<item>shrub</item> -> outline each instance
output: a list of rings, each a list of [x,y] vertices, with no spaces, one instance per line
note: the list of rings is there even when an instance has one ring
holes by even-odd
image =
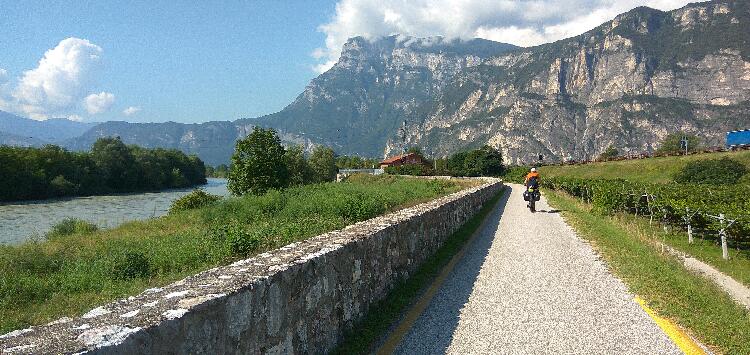
[[[176,212],[199,208],[210,205],[222,198],[216,195],[210,194],[201,189],[196,189],[188,194],[175,200],[171,205],[169,211],[170,214]]]
[[[602,153],[601,153],[597,159],[599,161],[607,161],[611,159],[615,158],[619,155],[619,151],[612,145],[611,145]]]
[[[510,182],[517,183],[523,183],[526,175],[530,172],[530,167],[524,166],[512,166],[507,169],[502,176],[503,180]]]
[[[747,173],[747,169],[741,162],[726,157],[721,159],[702,160],[690,162],[675,175],[674,180],[680,183],[709,184],[715,185],[732,184],[736,184]]]
[[[84,220],[75,218],[66,218],[53,226],[51,230],[45,234],[45,238],[49,240],[67,236],[77,233],[84,234],[89,234],[98,230],[98,227],[94,224]]]
[[[251,254],[263,245],[262,244],[265,237],[263,230],[257,231],[249,231],[244,227],[236,223],[228,223],[215,228],[213,232],[213,237],[224,242],[231,254],[235,256],[246,256]]]
[[[148,277],[151,273],[151,266],[147,257],[141,251],[127,251],[117,256],[116,255],[112,273],[115,279],[123,279],[123,280]]]

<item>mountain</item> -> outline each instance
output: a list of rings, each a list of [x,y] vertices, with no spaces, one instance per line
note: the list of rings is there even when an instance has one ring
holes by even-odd
[[[111,121],[100,124],[81,135],[65,142],[64,147],[74,150],[88,150],[99,137],[119,136],[126,144],[135,144],[148,148],[174,148],[189,154],[196,154],[206,163],[212,165],[227,163],[233,151],[235,140],[242,135],[242,128],[229,121],[214,121],[198,124],[185,124],[173,122],[157,123],[133,123],[117,121]]]
[[[71,138],[79,136],[97,124],[98,123],[86,123],[73,121],[62,118],[56,118],[40,121],[24,118],[2,111],[0,111],[0,132],[4,133],[0,138],[0,144],[35,146],[51,143],[60,143]],[[26,142],[22,144],[13,143],[15,142]]]
[[[344,45],[340,59],[331,69],[314,79],[295,100],[279,112],[257,118],[245,118],[232,122],[136,124],[111,121],[94,127],[80,137],[66,141],[66,146],[86,150],[98,136],[117,135],[130,144],[176,148],[197,154],[211,165],[228,162],[235,141],[257,125],[276,128],[286,143],[323,144],[331,146],[339,153],[372,156],[392,155],[408,146],[419,146],[431,156],[445,156],[457,151],[489,144],[500,149],[509,163],[529,163],[541,153],[547,161],[594,158],[612,144],[622,152],[650,151],[670,132],[687,131],[703,137],[707,145],[723,145],[725,131],[750,127],[750,4],[745,0],[715,0],[665,12],[640,6],[582,35],[526,49],[485,40],[456,40],[394,36],[377,39],[352,38]]]
[[[594,158],[612,144],[622,152],[651,151],[666,134],[680,130],[698,134],[709,145],[723,145],[725,131],[750,127],[750,2],[726,0],[692,4],[669,13],[643,7],[637,8],[579,36],[498,56],[456,74],[437,99],[433,108],[421,121],[408,124],[406,137],[392,137],[386,149],[386,155],[399,151],[404,144],[420,146],[428,153],[439,156],[487,143],[501,149],[512,163],[532,162],[540,153],[548,160]]]
[[[282,131],[303,135],[314,142],[331,146],[338,152],[371,156],[382,156],[387,138],[397,131],[402,124],[422,120],[432,107],[433,100],[441,95],[445,87],[455,75],[467,68],[479,65],[488,59],[519,48],[512,45],[477,39],[465,41],[445,39],[441,37],[417,38],[402,36],[391,36],[372,41],[359,37],[351,38],[343,47],[340,59],[331,69],[314,79],[294,101],[280,112],[255,119],[243,119],[245,123],[276,128]]]

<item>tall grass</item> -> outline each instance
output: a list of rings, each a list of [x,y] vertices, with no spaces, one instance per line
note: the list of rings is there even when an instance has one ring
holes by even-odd
[[[200,271],[342,227],[410,204],[414,204],[459,190],[461,186],[457,182],[386,177],[357,177],[346,182],[303,186],[280,191],[273,191],[261,196],[248,196],[224,199],[207,207],[178,212],[152,220],[127,223],[115,229],[96,231],[76,229],[62,237],[14,246],[0,246],[0,333],[49,321],[58,317],[77,315],[99,304],[157,285],[162,285]]]

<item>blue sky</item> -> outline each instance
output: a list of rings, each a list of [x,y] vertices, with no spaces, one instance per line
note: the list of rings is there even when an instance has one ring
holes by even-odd
[[[577,35],[641,4],[667,11],[683,6],[688,0],[386,0],[173,1],[32,1],[0,0],[0,109],[35,119],[62,117],[86,121],[126,120],[133,122],[197,122],[255,117],[280,110],[297,96],[311,79],[332,66],[338,58],[342,44],[351,37],[360,35],[370,39],[397,33],[421,37],[439,35],[455,38],[482,38],[524,46],[535,45]]]
[[[316,61],[310,54],[324,43],[325,35],[316,29],[334,14],[334,1],[227,1],[201,5],[191,1],[131,1],[120,3],[112,1],[1,1],[0,5],[1,20],[0,65],[10,78],[18,78],[26,70],[34,69],[45,52],[69,36],[84,39],[101,48],[101,66],[89,91],[114,93],[115,99],[109,111],[93,115],[81,114],[88,120],[124,119],[131,121],[173,121],[194,122],[213,120],[225,120],[256,116],[277,111],[293,100],[317,74],[312,68]],[[142,110],[126,118],[122,111],[131,106]]]

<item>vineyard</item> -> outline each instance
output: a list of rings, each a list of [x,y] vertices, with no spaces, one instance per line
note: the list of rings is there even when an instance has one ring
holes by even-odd
[[[733,185],[715,186],[684,184],[658,184],[634,182],[625,180],[593,179],[586,179],[566,177],[554,177],[543,180],[545,187],[562,191],[591,204],[596,212],[606,214],[621,212],[644,216],[655,222],[660,223],[665,227],[680,228],[686,231],[690,240],[695,236],[721,243],[725,258],[727,258],[727,248],[750,249],[750,193],[748,187]]]

